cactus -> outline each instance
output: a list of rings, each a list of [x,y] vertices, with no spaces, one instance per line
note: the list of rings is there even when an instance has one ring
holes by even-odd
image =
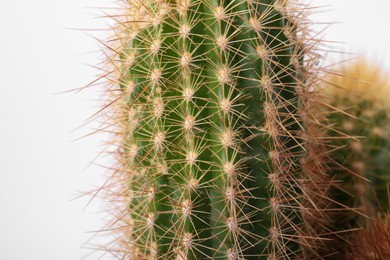
[[[333,75],[326,80],[332,86],[330,90],[333,97],[333,105],[344,112],[331,115],[332,122],[342,131],[353,137],[347,141],[343,141],[338,145],[344,147],[337,151],[341,163],[353,171],[353,174],[347,173],[344,182],[344,190],[351,196],[346,203],[358,209],[360,213],[374,218],[378,212],[385,212],[389,210],[389,202],[388,198],[390,179],[390,107],[389,103],[390,89],[390,83],[379,67],[375,66],[364,60],[358,60],[354,64],[341,68],[337,75]]]
[[[389,83],[380,68],[372,65],[364,60],[358,60],[353,64],[349,64],[340,68],[337,72],[325,78],[326,89],[331,98],[336,111],[344,111],[340,113],[330,113],[328,117],[331,124],[342,136],[337,136],[332,143],[335,147],[335,165],[332,161],[334,178],[338,183],[336,190],[334,185],[330,195],[339,205],[333,216],[333,233],[338,234],[334,241],[338,241],[339,249],[342,255],[341,259],[386,259],[388,243],[385,232],[378,232],[381,225],[388,230],[388,221],[385,216],[389,211],[390,158],[389,147],[390,133],[390,107],[388,103],[388,99],[390,92]],[[343,232],[348,229],[352,232]]]
[[[179,0],[175,1],[127,0],[120,9],[121,13],[111,17],[116,20],[115,37],[106,43],[110,68],[103,76],[111,82],[107,90],[109,100],[102,111],[107,111],[108,122],[104,130],[113,134],[112,144],[116,146],[115,156],[118,164],[105,187],[115,205],[115,221],[109,229],[118,233],[112,253],[121,258],[138,259],[315,259],[332,254],[332,248],[327,249],[324,233],[329,233],[329,217],[324,216],[333,205],[326,192],[332,184],[327,174],[326,162],[327,156],[324,132],[321,125],[323,110],[315,101],[318,94],[313,86],[318,79],[316,44],[308,29],[309,24],[305,19],[308,9],[297,1],[278,0],[244,1]]]

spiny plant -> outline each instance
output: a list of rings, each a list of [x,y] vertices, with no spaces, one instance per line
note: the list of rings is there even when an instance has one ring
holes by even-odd
[[[342,131],[354,137],[348,140],[339,141],[339,146],[343,146],[338,151],[339,161],[354,172],[345,174],[344,185],[345,194],[349,194],[347,201],[350,206],[359,209],[360,213],[374,218],[378,212],[385,212],[389,210],[390,158],[390,89],[390,82],[380,68],[364,60],[358,60],[353,64],[340,68],[339,73],[328,77],[326,81],[330,86],[329,90],[332,96],[333,105],[339,109],[346,112],[330,115],[331,121]]]
[[[117,15],[110,15],[115,20],[114,37],[105,43],[109,66],[103,77],[110,82],[106,92],[109,100],[101,111],[106,113],[107,123],[102,130],[112,133],[117,165],[104,188],[110,195],[111,201],[115,206],[115,220],[107,229],[116,231],[117,236],[111,253],[122,259],[318,259],[332,256],[335,250],[327,245],[332,201],[328,194],[329,187],[333,185],[325,164],[328,159],[323,123],[325,104],[318,105],[317,91],[314,86],[319,78],[319,56],[316,52],[317,41],[313,36],[306,17],[310,9],[299,1],[277,0],[234,1],[222,0],[154,0],[123,0]]]
[[[342,132],[344,136],[335,136],[332,143],[336,148],[334,154],[335,162],[332,162],[332,175],[339,185],[330,192],[333,199],[339,205],[332,218],[333,233],[336,235],[333,240],[339,242],[342,259],[386,259],[388,254],[386,236],[388,221],[386,215],[389,209],[390,159],[389,147],[390,133],[390,107],[388,101],[390,90],[389,83],[381,69],[361,59],[352,64],[344,65],[331,75],[326,76],[324,80],[326,89],[331,98],[335,111],[344,111],[340,113],[329,113],[328,118],[330,123],[337,131]],[[386,231],[377,232],[381,227],[386,228]],[[356,232],[343,232],[348,229]]]

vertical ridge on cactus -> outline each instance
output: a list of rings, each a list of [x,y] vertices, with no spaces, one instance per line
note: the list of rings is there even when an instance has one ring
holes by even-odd
[[[327,193],[331,184],[325,164],[328,155],[322,123],[324,111],[316,102],[318,93],[314,87],[321,69],[316,65],[320,56],[315,52],[317,40],[313,39],[305,16],[309,9],[298,1],[276,0],[253,1],[191,0],[127,0],[113,18],[116,22],[115,36],[105,44],[109,50],[108,59],[110,69],[105,75],[111,83],[106,92],[109,97],[104,110],[108,119],[106,130],[112,132],[118,166],[105,187],[116,206],[115,220],[110,228],[118,233],[112,253],[122,259],[318,259],[327,250],[322,236],[330,232],[328,212],[333,205]]]

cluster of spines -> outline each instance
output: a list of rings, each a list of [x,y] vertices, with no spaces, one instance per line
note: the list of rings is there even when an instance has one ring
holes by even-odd
[[[373,217],[370,221],[370,225],[358,230],[350,241],[350,247],[349,251],[345,254],[344,259],[349,260],[381,259],[388,259],[390,256],[390,236],[389,238],[390,230],[390,221],[388,213],[384,214]]]
[[[264,1],[150,1],[130,0],[125,2],[124,16],[113,16],[118,25],[116,38],[118,49],[110,48],[113,52],[110,62],[114,65],[114,77],[108,76],[115,86],[107,92],[114,94],[110,104],[113,124],[119,126],[117,133],[118,157],[119,166],[107,189],[113,190],[115,185],[120,186],[115,196],[125,203],[116,222],[122,222],[119,255],[136,259],[208,259],[241,259],[254,258],[283,259],[319,257],[315,251],[322,246],[321,235],[331,230],[327,228],[328,219],[324,215],[330,204],[326,193],[330,185],[322,162],[327,155],[323,145],[323,138],[318,121],[311,87],[316,77],[311,71],[316,58],[312,53],[313,45],[307,45],[306,23],[301,27],[296,25],[303,20],[304,7],[286,0]],[[315,228],[316,216],[325,222]]]

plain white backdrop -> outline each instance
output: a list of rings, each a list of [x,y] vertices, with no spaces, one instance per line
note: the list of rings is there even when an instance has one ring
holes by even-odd
[[[95,18],[103,13],[94,7],[111,7],[116,0],[39,0],[31,1],[27,0],[9,1],[1,0],[0,5],[0,231],[0,260],[78,260],[88,255],[87,259],[97,259],[102,253],[89,254],[85,244],[92,234],[88,231],[99,230],[103,224],[102,204],[96,199],[84,210],[88,197],[70,201],[79,194],[102,184],[104,169],[89,164],[101,149],[101,137],[94,136],[71,142],[93,130],[88,126],[77,129],[97,108],[98,89],[88,89],[77,94],[54,94],[58,92],[81,87],[93,80],[99,72],[90,66],[99,63],[101,57],[97,42],[84,31],[72,29],[97,29],[107,27],[104,20]],[[390,5],[388,0],[333,0],[312,0],[313,5],[325,7],[311,18],[322,28],[324,22],[335,22],[323,35],[324,40],[343,42],[345,44],[330,44],[333,50],[339,49],[370,57],[390,69],[390,35],[389,30],[390,24],[388,12]],[[337,61],[341,57],[330,53],[327,58]],[[90,32],[100,38],[106,37],[104,32]],[[113,259],[108,254],[101,259]]]

